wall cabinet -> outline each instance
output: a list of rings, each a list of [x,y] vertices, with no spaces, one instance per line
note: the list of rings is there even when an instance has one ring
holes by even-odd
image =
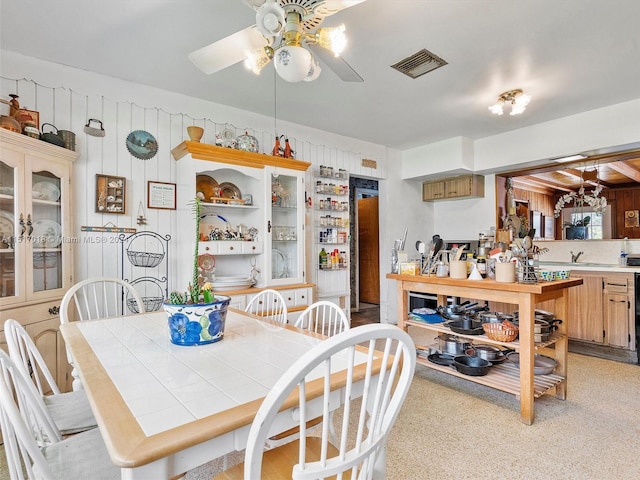
[[[435,181],[423,182],[422,188],[423,196],[423,201],[449,200],[476,197],[484,197],[484,176],[478,175],[462,175],[464,176],[453,177]]]
[[[66,382],[67,362],[58,328],[59,322],[58,314],[61,298],[73,282],[71,206],[71,181],[72,163],[78,156],[75,152],[23,135],[0,129],[0,331],[6,319],[13,318],[20,322],[33,337],[61,389],[70,387]]]
[[[214,281],[214,291],[232,296],[232,306],[243,309],[253,294],[264,288],[290,289],[292,298],[305,299],[291,302],[292,311],[301,311],[312,302],[313,293],[306,281],[305,262],[305,172],[311,163],[187,141],[172,150],[174,158],[179,161],[177,190],[179,231],[194,232],[195,222],[188,201],[196,196],[197,188],[205,193],[201,213],[199,255],[209,254],[215,257],[215,279],[255,276],[256,288],[239,287],[217,290]],[[177,272],[171,279],[189,279],[191,266],[190,255],[174,261]],[[192,252],[195,238],[186,235],[177,237],[178,252]],[[213,196],[207,191],[206,184],[212,185]],[[184,285],[172,285],[169,289],[184,288]]]

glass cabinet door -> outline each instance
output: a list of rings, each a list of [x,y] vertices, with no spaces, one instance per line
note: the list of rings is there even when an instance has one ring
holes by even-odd
[[[11,297],[16,296],[16,255],[15,216],[17,208],[16,196],[15,195],[17,178],[18,178],[17,170],[12,166],[0,161],[0,298]]]
[[[62,226],[62,187],[61,178],[51,172],[43,170],[31,172],[31,209],[27,216],[20,219],[21,224],[25,221],[27,234],[30,238],[32,267],[31,289],[33,293],[62,288],[62,275],[63,271],[62,252],[63,233]]]
[[[302,176],[286,174],[281,171],[271,173],[271,213],[270,217],[271,225],[271,270],[269,283],[273,284],[282,283],[291,283],[291,279],[303,279],[303,256],[304,234],[302,228],[302,221],[305,207],[301,204],[302,192]]]

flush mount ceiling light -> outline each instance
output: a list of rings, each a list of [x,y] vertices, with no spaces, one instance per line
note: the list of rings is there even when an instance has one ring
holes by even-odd
[[[503,107],[506,105],[511,105],[511,110],[510,115],[517,115],[524,112],[531,99],[531,96],[523,93],[522,89],[515,89],[503,93],[499,96],[496,103],[488,108],[493,114],[499,115],[503,115]]]
[[[289,82],[311,81],[317,79],[321,69],[316,57],[320,59],[343,80],[360,82],[364,80],[339,56],[346,44],[345,25],[331,28],[317,28],[326,17],[367,0],[243,0],[256,11],[256,24],[189,54],[189,59],[205,73],[210,74],[219,71],[243,60],[246,67],[257,75],[272,60],[279,76]]]

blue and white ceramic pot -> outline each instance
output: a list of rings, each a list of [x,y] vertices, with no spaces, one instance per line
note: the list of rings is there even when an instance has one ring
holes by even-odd
[[[193,304],[175,305],[164,302],[163,306],[168,315],[168,323],[171,342],[177,345],[189,346],[209,344],[222,340],[224,332],[227,310],[230,300],[229,296],[215,295],[215,302],[206,304]]]

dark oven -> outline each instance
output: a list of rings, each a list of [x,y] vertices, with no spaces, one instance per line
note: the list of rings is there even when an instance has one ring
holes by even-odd
[[[432,294],[420,292],[413,292],[408,292],[409,300],[409,313],[415,309],[420,308],[430,308],[435,310],[438,306],[437,301],[437,294]],[[453,297],[448,297],[447,302],[448,304],[459,303],[459,298]]]

